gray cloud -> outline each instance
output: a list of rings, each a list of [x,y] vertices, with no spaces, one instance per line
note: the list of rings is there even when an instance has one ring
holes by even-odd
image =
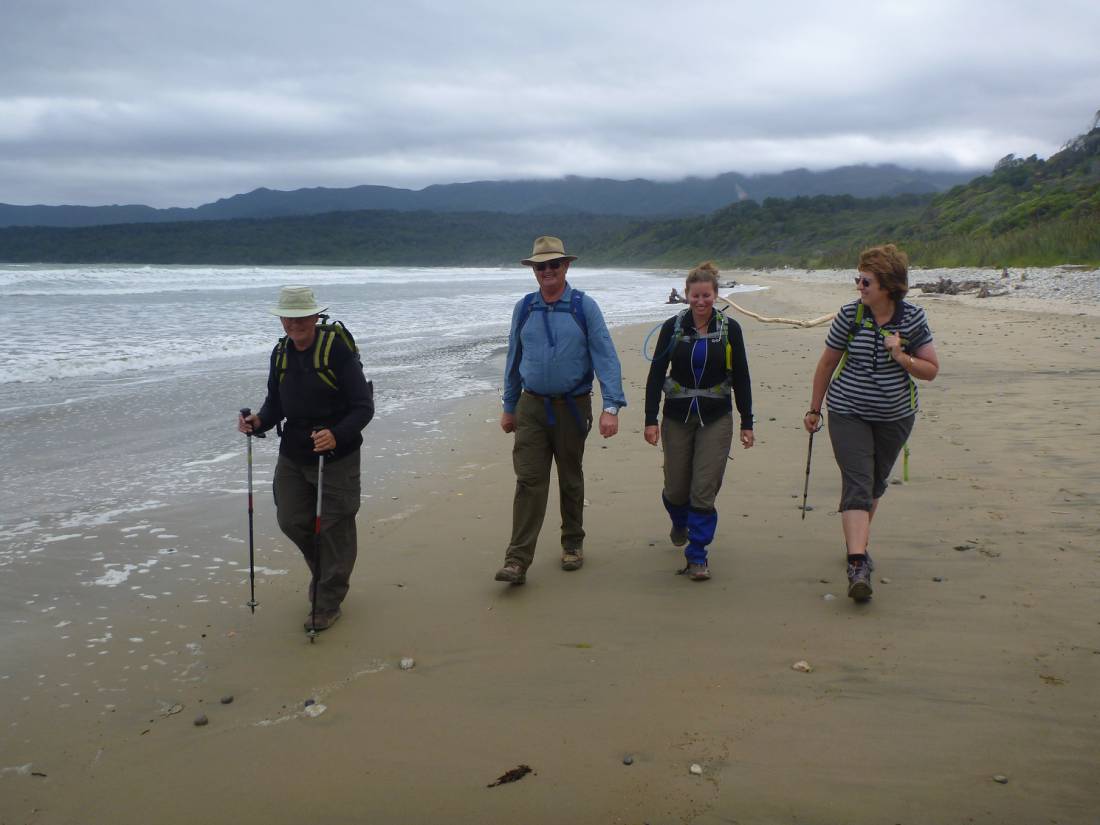
[[[933,168],[986,168],[1005,153],[1048,155],[1087,126],[1100,103],[1100,52],[1094,45],[1100,10],[1094,2],[847,2],[842,4],[719,2],[439,2],[384,3],[199,0],[180,5],[150,0],[9,0],[0,7],[0,26],[9,36],[0,57],[0,201],[12,203],[149,203],[156,206],[193,205],[257,187],[344,186],[373,183],[417,188],[434,182],[572,174],[658,178],[890,161]]]

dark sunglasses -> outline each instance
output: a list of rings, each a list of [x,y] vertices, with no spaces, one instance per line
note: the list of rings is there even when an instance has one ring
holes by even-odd
[[[866,288],[871,286],[873,282],[871,279],[864,277],[856,276],[854,280],[856,285],[861,285]]]
[[[537,263],[534,265],[534,269],[539,272],[545,271],[546,269],[557,270],[563,266],[563,261],[559,259],[551,261]]]

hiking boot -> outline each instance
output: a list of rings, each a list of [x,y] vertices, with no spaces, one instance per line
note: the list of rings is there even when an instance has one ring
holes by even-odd
[[[693,563],[689,563],[688,570],[689,579],[693,581],[706,581],[710,579],[710,572],[707,564]]]
[[[318,610],[315,615],[311,612],[307,617],[304,623],[304,628],[306,631],[315,630],[319,632],[330,628],[342,615],[340,608],[338,607],[328,610]]]
[[[858,563],[849,560],[847,571],[849,583],[848,596],[857,601],[865,601],[871,598],[872,593],[870,565],[862,561]]]
[[[565,571],[574,571],[580,569],[583,564],[583,557],[582,550],[578,548],[573,550],[563,550],[561,561],[561,568]]]
[[[521,585],[525,584],[526,578],[525,569],[515,562],[507,562],[495,575],[494,580],[509,583],[513,585]]]
[[[875,565],[869,551],[869,545],[865,550],[864,556],[865,562],[868,568],[868,571],[873,573],[875,569]],[[847,553],[845,549],[846,557]]]
[[[688,540],[688,533],[686,525],[684,526],[679,526],[673,525],[670,531],[669,537],[672,544],[678,547],[684,546]]]

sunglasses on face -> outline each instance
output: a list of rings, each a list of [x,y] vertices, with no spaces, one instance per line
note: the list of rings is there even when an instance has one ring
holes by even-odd
[[[534,265],[534,269],[539,272],[544,271],[548,269],[556,271],[560,269],[563,265],[563,261],[559,260],[537,263]]]
[[[865,277],[857,276],[854,278],[856,286],[870,287],[874,282],[870,279]]]

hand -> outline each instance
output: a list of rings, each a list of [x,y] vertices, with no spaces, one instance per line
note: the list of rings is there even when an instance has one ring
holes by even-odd
[[[814,433],[820,430],[823,425],[823,421],[821,413],[807,412],[804,417],[804,428],[810,433]]]
[[[754,432],[750,429],[742,429],[740,432],[740,441],[744,449],[751,448],[754,444]]]
[[[649,425],[644,428],[643,436],[646,442],[654,446],[657,446],[659,442],[659,427],[656,425]]]
[[[609,438],[617,434],[619,424],[617,415],[612,415],[606,412],[600,414],[599,425],[599,430],[601,435],[605,438]]]
[[[253,414],[245,418],[239,414],[237,427],[239,432],[248,435],[258,430],[262,427],[262,422],[258,415]]]
[[[895,360],[903,354],[902,346],[899,334],[883,331],[883,338],[884,346],[888,352]]]
[[[326,453],[335,450],[336,446],[336,440],[330,429],[322,429],[313,432],[311,435],[314,445],[314,453]]]
[[[500,425],[504,433],[513,433],[515,430],[515,414],[505,412],[501,414]]]

